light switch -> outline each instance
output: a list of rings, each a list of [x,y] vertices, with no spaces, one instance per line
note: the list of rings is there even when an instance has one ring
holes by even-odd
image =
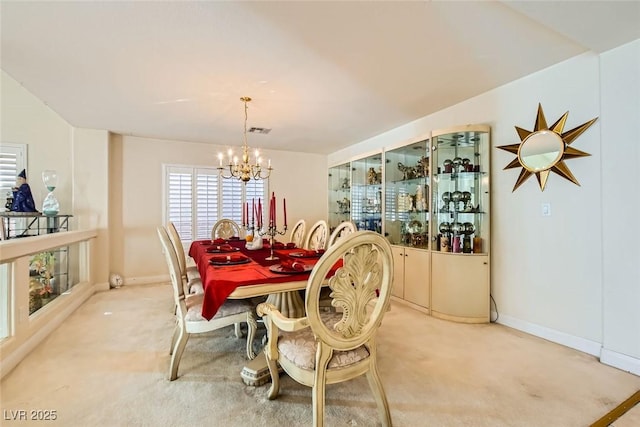
[[[551,208],[550,203],[542,203],[541,208],[542,208],[541,210],[542,216],[551,216]]]

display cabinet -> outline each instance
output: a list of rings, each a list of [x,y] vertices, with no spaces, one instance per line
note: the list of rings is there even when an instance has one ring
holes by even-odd
[[[431,204],[432,220],[431,229],[432,237],[432,315],[464,322],[484,322],[489,320],[489,262],[490,240],[490,192],[489,188],[490,144],[490,128],[485,125],[472,125],[432,132],[432,166],[433,171]]]
[[[352,169],[351,192],[351,220],[355,223],[359,230],[371,230],[382,234],[382,153],[377,153],[367,157],[351,162]]]
[[[392,252],[394,259],[394,282],[392,294],[394,296],[428,310],[430,306],[430,254],[427,250],[402,246],[392,245]]]
[[[490,280],[490,127],[486,125],[470,125],[431,132],[428,138],[423,137],[329,169],[329,219],[331,228],[347,219],[350,208],[350,218],[360,230],[372,230],[383,233],[391,244],[394,258],[394,279],[393,296],[436,317],[461,322],[476,323],[489,322]],[[348,187],[350,173],[350,198],[342,192]]]
[[[429,139],[422,139],[384,152],[385,165],[384,172],[384,233],[391,244],[394,257],[394,282],[393,295],[428,310],[430,297],[430,259],[428,250],[429,244],[429,204],[430,172],[429,157],[431,152]]]
[[[430,184],[429,163],[430,145],[429,140],[425,139],[385,152],[385,235],[391,244],[396,245],[428,249],[429,244],[429,192]]]
[[[346,163],[329,168],[328,177],[328,204],[328,225],[331,233],[340,223],[351,220],[351,163]]]

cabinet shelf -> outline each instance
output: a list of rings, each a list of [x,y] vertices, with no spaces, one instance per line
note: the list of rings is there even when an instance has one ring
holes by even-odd
[[[447,178],[453,179],[464,178],[468,179],[470,177],[476,178],[482,176],[487,175],[487,172],[481,171],[479,172],[462,172],[442,173],[444,172],[434,174],[434,178],[437,179],[442,177]]]

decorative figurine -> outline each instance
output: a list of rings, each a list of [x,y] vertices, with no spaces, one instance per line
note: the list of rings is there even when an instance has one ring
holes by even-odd
[[[402,163],[398,161],[397,167],[399,171],[403,173],[403,180],[413,179],[415,174],[415,169],[412,167],[406,166]]]
[[[16,182],[16,187],[12,188],[13,194],[13,203],[11,207],[11,211],[18,212],[37,212],[29,184],[27,183],[26,172],[24,168],[17,177]]]
[[[42,176],[43,182],[49,191],[48,194],[43,202],[42,211],[45,215],[50,216],[56,216],[59,212],[59,203],[55,196],[53,192],[57,185],[57,172],[53,170],[46,170],[42,172]]]
[[[11,210],[13,203],[13,195],[12,191],[8,191],[7,194],[5,206],[6,211],[11,211]]]
[[[377,184],[381,183],[381,171],[380,173],[376,172],[374,168],[370,167],[368,170],[367,179],[367,181],[369,185],[373,184]]]
[[[343,214],[351,212],[350,211],[350,201],[349,199],[345,197],[342,201],[337,201],[339,213]]]
[[[416,200],[415,207],[418,212],[424,211],[428,210],[428,206],[427,201],[424,194],[422,185],[418,185],[416,188]]]
[[[348,189],[350,188],[350,184],[348,176],[347,178],[344,178],[341,187],[343,189]]]
[[[424,156],[422,156],[420,160],[417,163],[416,169],[419,177],[428,177],[429,175],[429,158]]]

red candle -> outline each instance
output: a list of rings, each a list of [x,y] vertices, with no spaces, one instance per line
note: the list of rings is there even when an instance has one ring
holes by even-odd
[[[255,223],[255,200],[253,197],[252,202],[252,210],[251,208],[252,216],[252,220],[251,225],[253,226]]]
[[[257,209],[258,209],[257,215],[258,217],[258,229],[261,229],[262,227],[262,209],[261,200],[259,197]]]
[[[286,202],[286,198],[283,198],[283,206],[284,222],[284,226],[286,229],[287,225],[287,217]]]
[[[273,191],[272,195],[273,209],[273,226],[276,227],[276,201],[275,194]]]
[[[249,224],[248,217],[249,210],[248,206],[248,202],[246,202],[245,213],[245,226],[249,227],[248,226]]]

